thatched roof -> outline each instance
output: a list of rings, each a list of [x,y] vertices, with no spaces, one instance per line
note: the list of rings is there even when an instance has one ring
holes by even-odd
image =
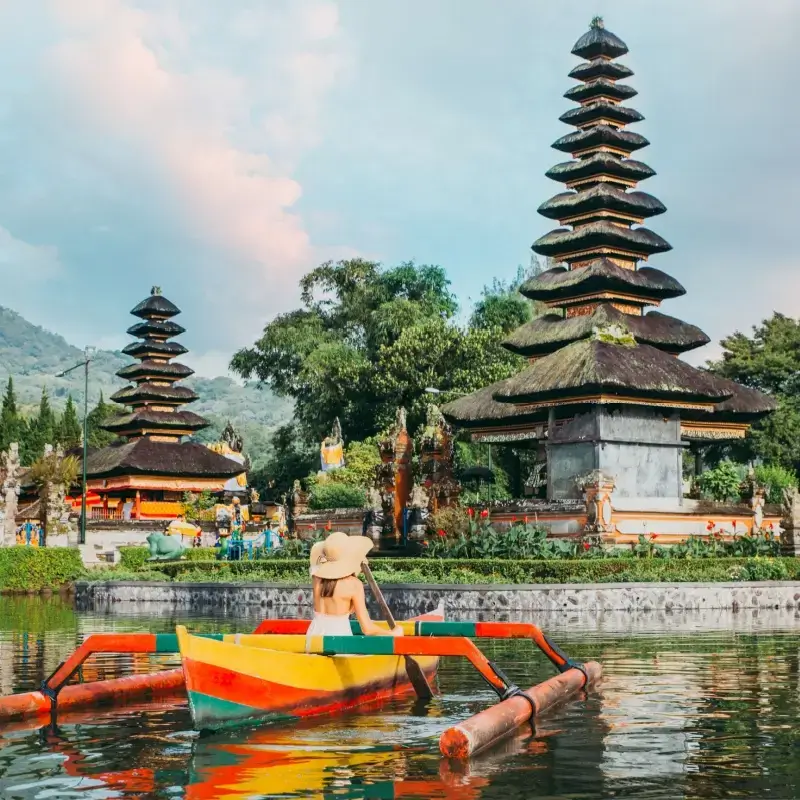
[[[139,303],[132,309],[130,313],[135,316],[145,319],[154,318],[168,318],[176,315],[180,313],[180,309],[174,304],[158,292],[155,287],[149,297]]]
[[[534,300],[552,301],[605,290],[624,292],[646,300],[660,300],[677,297],[685,294],[685,289],[678,281],[660,270],[648,267],[633,269],[624,268],[607,258],[593,259],[586,267],[571,269],[561,266],[546,271],[527,280],[520,288],[520,292],[527,297]]]
[[[520,409],[510,404],[497,402],[494,398],[494,394],[502,389],[508,381],[504,380],[493,384],[444,405],[441,410],[448,422],[466,428],[502,426],[512,424],[522,424],[537,421],[548,415],[539,410],[532,413],[521,413]]]
[[[169,363],[146,359],[140,362],[133,363],[117,371],[116,375],[124,379],[133,380],[142,377],[152,376],[172,380],[179,380],[191,376],[194,372],[191,368],[179,363]]]
[[[614,98],[618,100],[625,100],[639,94],[633,87],[626,84],[620,84],[604,78],[587,83],[580,84],[569,89],[563,96],[567,99],[577,102],[582,102],[603,96]]]
[[[629,153],[649,145],[649,141],[643,136],[635,132],[620,129],[604,124],[600,124],[584,130],[573,131],[557,139],[552,145],[554,149],[564,152],[571,153],[603,145],[614,147]]]
[[[613,59],[628,53],[628,47],[619,37],[607,30],[599,22],[592,25],[589,30],[579,38],[571,50],[572,54],[584,59],[592,59],[602,56]]]
[[[537,318],[523,325],[510,334],[503,344],[507,349],[524,356],[535,356],[551,353],[574,341],[591,337],[595,329],[616,325],[629,332],[638,343],[651,345],[670,353],[680,353],[705,345],[710,341],[708,336],[695,326],[654,310],[643,316],[627,315],[608,303],[602,303],[589,315],[564,318],[558,314],[548,314]]]
[[[571,109],[563,113],[558,119],[563,122],[577,127],[581,127],[601,119],[610,120],[623,125],[631,124],[644,120],[644,116],[635,109],[604,100],[600,100],[592,104]]]
[[[197,396],[194,391],[187,387],[179,386],[167,386],[146,382],[136,385],[126,387],[114,393],[111,397],[113,401],[125,405],[140,402],[156,402],[163,401],[167,403],[187,403],[196,400]]]
[[[575,251],[595,250],[599,248],[613,248],[631,252],[644,256],[671,250],[671,245],[656,233],[644,227],[632,229],[619,226],[607,220],[600,220],[572,229],[560,228],[549,232],[534,242],[532,249],[538,254],[559,259]]]
[[[732,393],[715,382],[708,373],[697,369],[649,345],[639,344],[630,345],[608,342],[594,338],[575,342],[535,362],[507,382],[495,392],[494,398],[500,402],[527,403],[542,403],[553,400],[577,400],[602,394],[653,400],[704,403],[727,400]]]
[[[563,192],[552,197],[538,207],[538,213],[550,219],[560,220],[568,217],[600,210],[616,211],[625,214],[643,218],[655,216],[665,212],[666,208],[657,198],[645,192],[637,191],[629,192],[618,186],[607,183],[600,183],[584,190]]]
[[[581,63],[574,68],[569,72],[568,77],[582,81],[587,81],[602,77],[609,78],[613,80],[622,80],[630,77],[635,73],[628,67],[618,62],[614,62],[599,58]]]
[[[89,456],[87,460],[87,476],[93,478],[147,474],[180,477],[230,478],[245,472],[242,464],[214,452],[203,445],[192,443],[183,444],[154,441],[145,437],[129,442],[121,442],[99,450]]]
[[[600,152],[580,160],[574,160],[560,163],[554,166],[545,173],[547,177],[562,183],[604,175],[608,175],[636,182],[644,180],[656,174],[652,168],[642,162],[631,159],[623,159],[615,155],[604,152]]]
[[[189,411],[160,411],[144,408],[133,413],[115,418],[103,426],[105,430],[114,432],[134,430],[143,428],[154,429],[181,429],[190,434],[209,426],[207,420],[201,416]]]
[[[168,338],[180,335],[186,330],[180,325],[170,320],[146,320],[138,323],[128,328],[127,333],[138,338]]]
[[[149,340],[147,341],[139,341],[133,342],[125,347],[122,352],[135,358],[141,358],[151,354],[156,354],[165,358],[171,358],[179,356],[188,352],[187,348],[177,342],[169,342]]]

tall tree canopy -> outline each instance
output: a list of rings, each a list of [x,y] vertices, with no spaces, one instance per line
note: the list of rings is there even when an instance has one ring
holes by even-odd
[[[751,436],[744,441],[745,452],[736,455],[752,458],[759,457],[768,462],[778,463],[796,471],[800,471],[800,321],[777,313],[758,326],[754,326],[752,336],[737,332],[721,341],[723,352],[720,359],[707,365],[713,372],[773,395],[778,403],[778,409],[755,425]]]
[[[377,433],[391,422],[399,405],[406,408],[412,431],[423,422],[426,404],[432,399],[424,390],[430,386],[450,397],[469,392],[512,374],[525,362],[499,345],[509,329],[531,317],[530,304],[522,298],[489,309],[491,289],[484,293],[482,311],[477,310],[467,326],[457,324],[458,304],[442,267],[407,263],[388,268],[362,258],[322,264],[300,280],[302,307],[279,316],[267,325],[259,341],[235,354],[230,367],[241,376],[266,382],[279,394],[295,400],[295,415],[305,437],[318,440],[328,432],[334,418],[339,417],[349,440],[360,440]]]

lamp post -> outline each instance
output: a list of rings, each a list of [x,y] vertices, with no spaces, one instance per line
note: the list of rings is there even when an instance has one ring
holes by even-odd
[[[95,348],[87,346],[84,351],[84,360],[57,375],[56,377],[63,377],[77,369],[84,367],[84,394],[83,427],[82,481],[79,544],[84,545],[86,541],[86,513],[87,491],[87,465],[88,417],[88,389],[89,365]]]

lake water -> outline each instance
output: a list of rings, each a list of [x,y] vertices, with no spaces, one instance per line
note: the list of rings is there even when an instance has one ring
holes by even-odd
[[[800,798],[800,615],[776,612],[578,616],[564,615],[534,619],[573,657],[602,662],[606,676],[598,691],[558,709],[491,752],[462,767],[443,761],[438,754],[438,736],[445,728],[496,701],[491,691],[463,664],[443,663],[439,679],[442,694],[424,709],[405,699],[382,708],[280,729],[264,727],[201,737],[192,731],[187,708],[179,703],[94,712],[62,720],[57,731],[22,722],[0,727],[0,792],[3,798],[326,798],[481,798],[571,800],[591,798],[635,798],[642,800],[676,798]],[[76,613],[60,600],[0,598],[0,693],[34,689],[89,631],[170,630],[180,621],[197,630],[252,630],[258,618],[190,617],[156,609],[148,616]],[[485,650],[524,688],[552,675],[552,669],[528,643],[487,643]],[[104,657],[86,666],[85,681],[147,667],[140,656]],[[177,663],[170,657],[161,657],[161,665]]]

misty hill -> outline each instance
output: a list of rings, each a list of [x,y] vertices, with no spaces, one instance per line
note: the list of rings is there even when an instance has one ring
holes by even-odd
[[[55,407],[61,408],[70,394],[77,403],[83,403],[84,376],[82,370],[77,370],[62,378],[54,377],[83,359],[82,351],[70,344],[61,336],[34,325],[12,310],[0,306],[0,385],[4,386],[9,375],[13,377],[18,398],[23,407],[32,409],[39,401],[42,389],[46,387]],[[253,460],[260,460],[270,431],[291,417],[291,403],[276,396],[267,389],[241,385],[227,377],[207,378],[193,376],[184,382],[200,396],[190,409],[208,418],[213,425],[199,436],[207,441],[217,438],[228,419],[239,429]],[[116,371],[133,360],[119,351],[97,350],[90,367],[89,395],[90,408],[96,404],[102,391],[106,399],[126,383],[115,376]]]

